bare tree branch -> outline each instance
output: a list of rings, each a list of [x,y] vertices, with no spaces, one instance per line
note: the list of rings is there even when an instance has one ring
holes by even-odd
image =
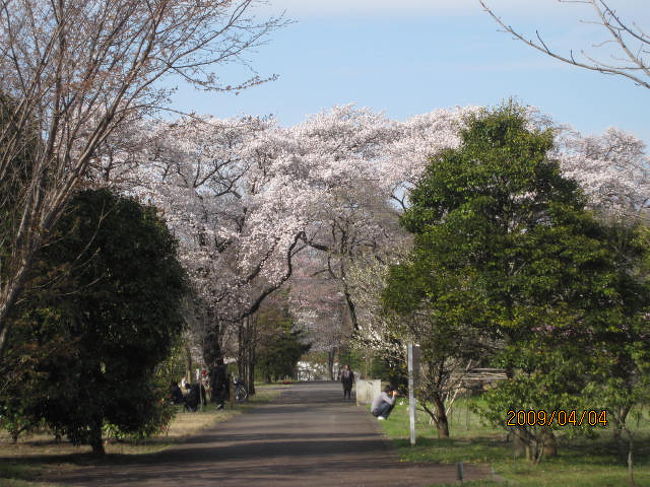
[[[262,78],[255,74],[247,80],[231,85],[223,83],[214,72],[215,66],[233,62],[247,64],[242,55],[264,42],[268,34],[285,23],[281,17],[258,21],[250,13],[257,0],[207,0],[199,2],[184,0],[58,0],[50,2],[35,0],[0,0],[0,77],[3,81],[0,95],[11,102],[1,108],[9,112],[8,121],[0,126],[0,181],[5,182],[24,146],[25,133],[35,132],[38,139],[20,185],[11,189],[19,192],[14,198],[5,198],[6,187],[0,184],[0,215],[14,215],[0,238],[5,249],[0,276],[0,354],[6,339],[9,312],[20,294],[36,251],[43,245],[72,195],[87,179],[97,152],[114,133],[167,107],[169,90],[158,86],[160,81],[175,75],[195,87],[216,91],[234,91],[247,88],[274,78]]]
[[[634,23],[627,23],[611,8],[605,0],[557,0],[561,3],[574,3],[590,5],[598,17],[598,22],[588,22],[598,24],[608,33],[609,39],[593,45],[596,49],[611,45],[615,45],[622,56],[609,55],[610,61],[606,61],[594,54],[590,54],[583,50],[580,50],[583,60],[576,59],[572,50],[566,55],[561,54],[550,47],[543,39],[540,33],[536,30],[536,39],[530,39],[507,23],[488,6],[485,0],[478,0],[482,7],[503,29],[525,44],[549,56],[571,65],[609,75],[620,76],[631,80],[638,85],[650,89],[650,63],[643,55],[648,53],[643,47],[650,44],[650,37]]]

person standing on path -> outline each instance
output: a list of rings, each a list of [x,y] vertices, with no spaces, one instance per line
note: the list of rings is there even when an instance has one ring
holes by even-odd
[[[379,394],[373,401],[371,407],[371,413],[379,420],[384,420],[388,418],[395,404],[397,393],[390,385],[387,385],[382,393]]]
[[[212,398],[216,405],[216,409],[224,409],[225,400],[227,399],[228,385],[227,371],[224,362],[222,358],[218,358],[211,378]]]
[[[344,365],[340,375],[340,379],[343,386],[344,399],[351,399],[351,392],[354,381],[354,373],[350,368],[348,364]]]

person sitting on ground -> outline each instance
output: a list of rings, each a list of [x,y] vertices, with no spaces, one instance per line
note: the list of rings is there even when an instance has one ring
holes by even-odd
[[[371,407],[371,413],[379,420],[384,420],[388,418],[395,404],[397,393],[391,385],[387,385],[382,393],[373,400]]]
[[[182,392],[180,388],[176,382],[172,379],[170,386],[170,392],[169,396],[173,404],[184,404],[184,397]]]
[[[200,390],[198,384],[186,384],[186,388],[190,389],[185,399],[185,409],[191,412],[196,412],[200,401]]]

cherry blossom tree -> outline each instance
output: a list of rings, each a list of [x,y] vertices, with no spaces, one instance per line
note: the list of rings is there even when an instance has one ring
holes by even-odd
[[[322,338],[323,347],[332,350],[354,330],[367,341],[385,349],[393,340],[381,334],[385,327],[367,296],[360,292],[356,269],[384,265],[409,246],[409,238],[398,224],[398,217],[409,204],[408,191],[420,176],[432,154],[458,146],[467,115],[477,112],[479,106],[439,110],[397,122],[370,110],[347,105],[326,110],[293,127],[280,128],[274,120],[250,117],[227,120],[193,116],[142,127],[145,136],[130,135],[122,142],[126,147],[141,146],[140,160],[132,163],[134,153],[118,148],[96,169],[103,174],[113,171],[110,158],[123,157],[120,167],[133,167],[129,177],[118,174],[116,180],[129,180],[125,189],[159,205],[181,243],[182,259],[207,310],[202,314],[204,339],[219,351],[227,343],[236,347],[242,321],[254,313],[267,296],[291,279],[292,311],[296,320]],[[528,109],[530,123],[556,130],[559,135],[555,156],[560,159],[567,174],[581,182],[595,209],[614,202],[637,210],[646,205],[647,161],[640,141],[614,130],[600,137],[584,137],[567,129],[556,128],[540,111]]]
[[[292,133],[301,155],[300,160],[304,168],[305,188],[310,188],[319,202],[308,226],[310,237],[302,236],[303,241],[312,247],[325,253],[323,271],[332,279],[337,281],[343,294],[353,328],[359,329],[356,307],[347,280],[348,267],[355,261],[369,255],[381,259],[385,249],[404,236],[398,224],[398,215],[408,205],[407,192],[422,172],[429,157],[441,149],[455,147],[459,142],[458,132],[467,114],[478,109],[474,107],[440,110],[413,118],[401,123],[389,120],[384,115],[350,105],[334,107],[309,118],[303,123],[293,128]]]
[[[292,134],[296,141],[303,167],[304,187],[311,189],[311,194],[317,197],[317,204],[311,204],[314,209],[301,239],[313,249],[324,252],[321,272],[330,279],[335,280],[344,297],[350,321],[354,328],[358,327],[354,302],[351,298],[346,280],[347,267],[352,259],[366,252],[378,251],[382,245],[382,241],[390,239],[393,232],[397,230],[397,212],[388,202],[392,184],[385,179],[386,147],[400,135],[397,125],[384,116],[367,109],[358,109],[351,105],[333,107],[310,118],[292,129]]]
[[[573,130],[564,127],[557,138],[556,157],[558,157],[565,175],[576,180],[589,198],[589,206],[608,216],[637,220],[646,216],[650,204],[650,159],[645,152],[645,144],[634,136],[612,127],[599,136],[584,136]]]
[[[302,330],[306,340],[311,346],[310,351],[327,355],[327,370],[331,380],[335,379],[335,372],[334,368],[337,354],[350,340],[352,329],[343,293],[338,282],[322,271],[326,255],[314,249],[308,249],[300,254],[295,261],[296,271],[288,283],[290,312],[297,326]]]
[[[429,158],[442,150],[456,148],[460,143],[459,131],[465,126],[464,122],[467,116],[480,110],[478,106],[469,106],[450,109],[440,109],[414,116],[398,124],[397,129],[399,133],[387,146],[387,155],[381,168],[382,176],[390,189],[390,197],[398,206],[400,210],[404,210],[408,205],[408,192],[415,184],[422,174]]]
[[[406,254],[406,248],[398,248],[384,263],[377,260],[367,262],[357,263],[350,269],[350,284],[352,296],[359,309],[358,320],[359,327],[354,336],[354,343],[357,348],[393,362],[402,362],[406,361],[405,337],[398,333],[399,327],[397,315],[384,312],[382,301],[382,293],[386,285],[389,266],[398,263]]]
[[[346,267],[352,260],[367,253],[380,256],[382,247],[400,233],[396,220],[402,208],[389,203],[402,190],[402,205],[406,186],[414,181],[431,153],[458,143],[457,131],[466,113],[475,109],[441,110],[400,124],[372,111],[347,105],[322,112],[289,129],[282,129],[271,119],[246,118],[225,121],[202,117],[190,117],[142,128],[147,132],[145,155],[137,169],[132,191],[160,206],[181,241],[187,266],[203,295],[219,305],[222,318],[235,322],[254,311],[264,297],[288,278],[292,257],[304,244],[324,254],[322,271],[338,282],[345,298],[352,323],[356,322],[354,307],[345,283]],[[107,156],[99,171],[106,174],[113,159]],[[419,150],[405,150],[416,144]]]
[[[33,0],[3,0],[0,4],[0,76],[3,80],[2,109],[9,123],[0,126],[0,181],[13,174],[13,162],[22,152],[26,134],[36,132],[39,141],[19,180],[17,202],[9,209],[6,198],[0,198],[1,212],[15,215],[1,239],[7,256],[0,265],[0,353],[5,342],[9,326],[6,318],[19,296],[36,252],[42,245],[74,192],[84,181],[98,149],[118,129],[136,122],[168,105],[170,89],[161,87],[160,81],[173,76],[198,88],[217,91],[244,88],[265,81],[255,75],[235,86],[226,85],[215,73],[215,66],[237,61],[283,22],[276,18],[257,22],[250,12],[255,0],[219,1],[157,0],[151,3],[134,0],[59,0],[52,2]]]
[[[291,257],[299,250],[297,234],[302,228],[299,217],[288,207],[297,202],[283,196],[282,180],[288,177],[274,168],[286,152],[284,146],[287,142],[273,120],[248,117],[226,120],[192,116],[169,122],[160,122],[150,128],[148,141],[126,190],[158,205],[180,242],[181,259],[189,273],[202,311],[195,330],[203,344],[205,362],[210,366],[228,350],[233,354],[243,320],[256,311],[266,297],[288,279],[292,271]]]

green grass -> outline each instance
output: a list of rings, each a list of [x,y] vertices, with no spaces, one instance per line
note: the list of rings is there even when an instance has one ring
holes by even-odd
[[[567,434],[568,430],[560,430],[558,437],[558,457],[545,459],[538,465],[534,465],[523,459],[514,459],[512,445],[507,442],[503,430],[484,425],[479,416],[469,410],[467,401],[459,401],[451,421],[451,439],[438,439],[434,426],[430,425],[426,414],[418,411],[417,431],[418,437],[415,447],[410,446],[408,438],[408,417],[406,405],[397,406],[388,421],[380,423],[387,436],[393,439],[403,461],[452,463],[461,462],[490,465],[498,476],[504,480],[506,485],[526,487],[619,487],[629,485],[627,468],[619,459],[610,429],[598,429],[593,438],[580,437],[571,439]],[[638,487],[650,487],[650,423],[647,410],[641,420],[631,419],[630,424],[637,433],[634,473]],[[488,486],[505,485],[493,481],[463,483],[468,486]]]

